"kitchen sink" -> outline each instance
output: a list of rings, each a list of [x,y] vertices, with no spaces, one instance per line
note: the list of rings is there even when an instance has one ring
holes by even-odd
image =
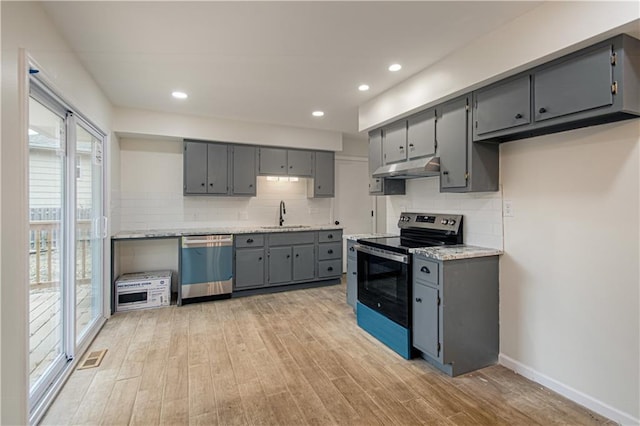
[[[305,228],[309,228],[312,226],[306,225],[283,225],[281,226],[275,225],[273,226],[263,226],[260,228],[265,229],[296,229]]]

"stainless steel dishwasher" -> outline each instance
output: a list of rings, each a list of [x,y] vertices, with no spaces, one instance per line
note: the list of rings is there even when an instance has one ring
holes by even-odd
[[[180,274],[181,280],[180,291],[178,299],[180,303],[185,302],[203,300],[207,298],[230,296],[232,292],[233,268],[233,235],[205,235],[203,236],[182,236],[180,259]]]

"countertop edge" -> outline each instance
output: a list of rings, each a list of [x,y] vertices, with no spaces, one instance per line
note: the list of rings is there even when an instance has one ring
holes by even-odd
[[[444,261],[449,260],[455,260],[495,256],[499,256],[504,254],[503,250],[470,245],[459,245],[455,246],[432,247],[411,249],[411,253],[424,256],[436,260],[440,260]]]
[[[335,225],[310,225],[301,227],[266,228],[258,226],[246,227],[228,227],[193,229],[144,230],[121,231],[111,236],[111,240],[118,240],[176,238],[184,236],[213,235],[223,235],[230,234],[234,235],[247,234],[263,234],[293,232],[310,232],[328,230],[342,230],[343,227]]]

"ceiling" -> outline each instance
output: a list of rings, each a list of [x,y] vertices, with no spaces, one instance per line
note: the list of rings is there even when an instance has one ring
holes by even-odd
[[[358,106],[470,42],[535,7],[542,2],[486,2],[482,1],[406,2],[243,2],[143,2],[45,1],[43,6],[86,68],[113,104],[120,107],[330,130],[356,136],[358,127]],[[170,97],[173,90],[183,90],[190,96],[185,101]],[[402,63],[402,69],[394,74],[386,69],[394,62]],[[310,114],[315,110],[325,111],[325,117],[315,118]],[[372,87],[366,92],[357,91],[362,82]]]

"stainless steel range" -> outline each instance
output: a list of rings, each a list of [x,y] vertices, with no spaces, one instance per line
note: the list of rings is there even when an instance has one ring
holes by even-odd
[[[392,237],[366,238],[357,240],[358,295],[357,318],[358,325],[408,360],[411,356],[411,285],[412,281],[411,270],[411,249],[425,247],[462,244],[463,238],[463,216],[447,214],[405,213],[399,219],[400,236]]]

